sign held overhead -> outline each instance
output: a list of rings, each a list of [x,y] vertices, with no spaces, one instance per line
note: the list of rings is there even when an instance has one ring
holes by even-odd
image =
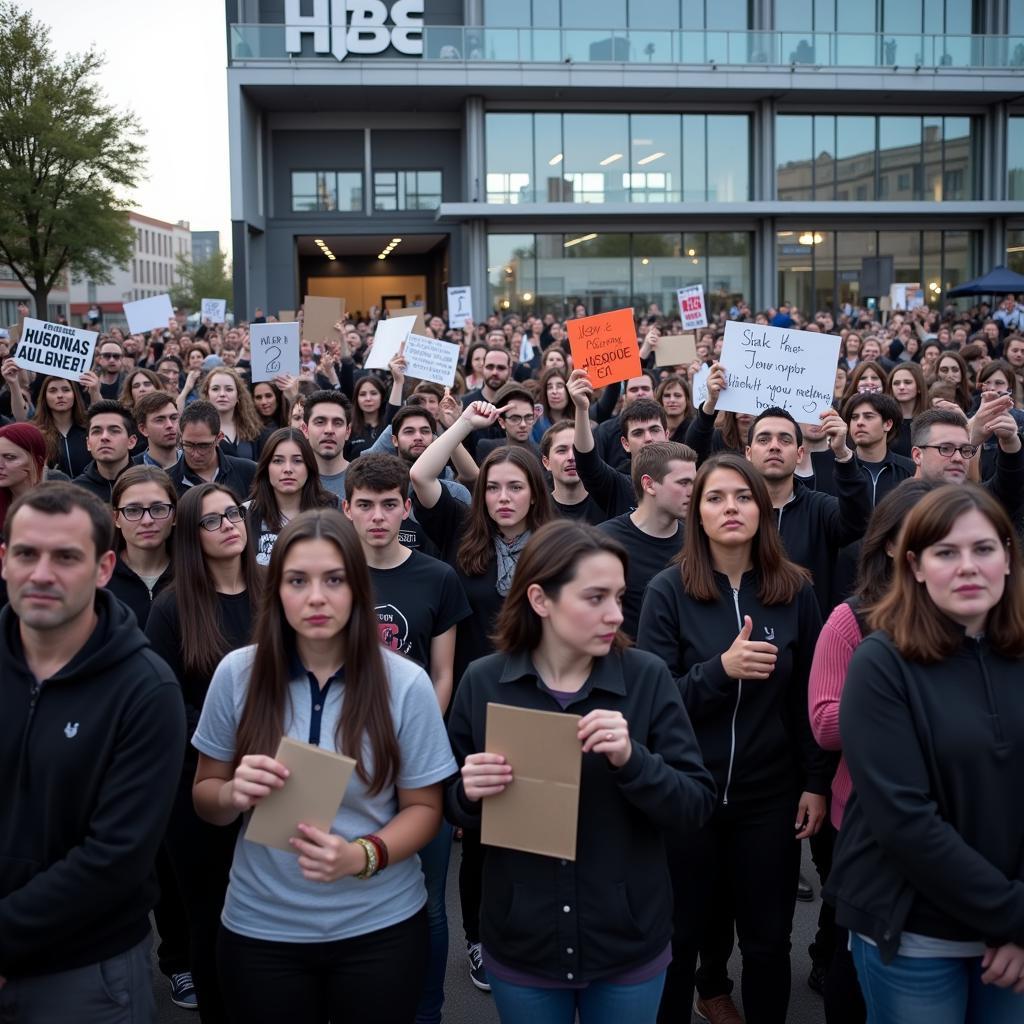
[[[23,323],[21,335],[15,353],[15,361],[19,368],[34,371],[43,375],[54,376],[77,382],[82,374],[92,368],[94,350],[98,336],[97,332],[26,318]]]

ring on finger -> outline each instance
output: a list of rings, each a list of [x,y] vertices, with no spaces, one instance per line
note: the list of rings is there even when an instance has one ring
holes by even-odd
[[[614,740],[615,736],[615,732],[609,731],[605,735],[606,741],[610,742]]]

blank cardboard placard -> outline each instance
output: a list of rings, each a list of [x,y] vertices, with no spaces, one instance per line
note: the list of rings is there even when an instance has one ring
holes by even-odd
[[[296,310],[279,310],[277,317],[279,322],[292,322],[297,321]]]
[[[460,355],[460,346],[448,342],[410,333],[405,340],[404,354],[406,361],[406,377],[429,381],[448,387],[453,385]]]
[[[574,368],[585,370],[592,385],[598,387],[640,376],[642,372],[633,309],[629,308],[567,321],[566,325],[569,336]]]
[[[415,316],[416,320],[413,329],[411,333],[423,335],[426,330],[426,321],[423,308],[419,306],[414,306],[395,309],[390,309],[387,314],[390,319],[407,316]]]
[[[162,294],[140,300],[123,304],[123,308],[130,334],[140,334],[157,328],[167,328],[174,314],[169,295]]]
[[[656,366],[674,366],[683,365],[687,366],[697,359],[696,344],[696,336],[692,334],[684,334],[680,335],[670,335],[659,338],[655,352]]]
[[[328,832],[336,816],[356,763],[352,758],[283,736],[274,758],[289,768],[290,774],[282,788],[274,790],[256,805],[245,832],[246,840],[292,853],[296,852],[287,840],[298,835],[297,826],[300,822]]]
[[[298,323],[281,323],[251,324],[250,329],[250,375],[253,383],[271,381],[280,374],[287,374],[296,377],[300,375],[300,335]]]
[[[211,323],[216,324],[224,323],[226,314],[226,300],[222,299],[217,299],[203,298],[201,301],[201,316],[203,320],[207,320]]]
[[[401,345],[413,330],[416,320],[414,315],[399,317],[392,317],[378,322],[373,337],[373,344],[363,366],[368,369],[387,369],[390,361],[398,352]]]
[[[716,408],[720,411],[729,411],[756,415],[768,408],[778,407],[790,412],[797,422],[817,423],[821,412],[832,406],[836,368],[841,340],[839,336],[770,326],[728,321],[725,326],[724,340],[720,361],[727,373],[726,386],[720,393]]]
[[[77,382],[83,373],[91,369],[98,333],[67,326],[27,318],[23,320],[15,354],[15,362],[20,368]]]
[[[482,842],[489,845],[575,861],[582,752],[577,732],[580,717],[570,714],[540,711],[488,703],[484,747],[488,753],[502,754],[512,768],[514,781],[500,794],[482,800]]]
[[[345,299],[336,297],[311,296],[307,295],[304,300],[304,313],[302,337],[318,346],[326,339],[332,340],[336,338],[334,324],[343,319],[345,311]]]

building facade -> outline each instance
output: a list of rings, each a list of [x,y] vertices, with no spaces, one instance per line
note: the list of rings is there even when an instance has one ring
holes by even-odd
[[[206,263],[220,248],[220,231],[191,231],[191,257],[193,264]]]
[[[8,267],[0,267],[0,328],[12,326],[19,322],[18,306],[23,303],[29,307],[31,317],[38,316],[34,309],[35,303],[29,292]],[[69,301],[68,275],[64,274],[50,291],[48,301],[48,309],[44,318],[54,322],[68,315]]]
[[[594,312],[624,306],[674,308],[674,289],[697,282],[719,303],[741,296],[759,308],[787,299],[806,311],[880,300],[893,282],[921,283],[931,303],[941,303],[946,291],[1001,262],[1024,270],[1024,0],[740,0],[226,0],[235,309],[294,309],[305,293],[342,295],[351,311],[421,302],[442,309],[446,286],[470,284],[477,318],[496,310],[569,313],[578,301]]]

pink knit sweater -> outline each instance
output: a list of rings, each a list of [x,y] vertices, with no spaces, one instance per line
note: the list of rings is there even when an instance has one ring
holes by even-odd
[[[808,688],[809,714],[812,731],[818,744],[825,750],[842,750],[839,724],[840,701],[848,667],[855,649],[863,639],[855,615],[846,602],[837,605],[826,621],[819,636],[813,659]],[[841,827],[844,810],[852,790],[852,784],[845,758],[841,758],[832,785],[831,821],[837,830]]]

